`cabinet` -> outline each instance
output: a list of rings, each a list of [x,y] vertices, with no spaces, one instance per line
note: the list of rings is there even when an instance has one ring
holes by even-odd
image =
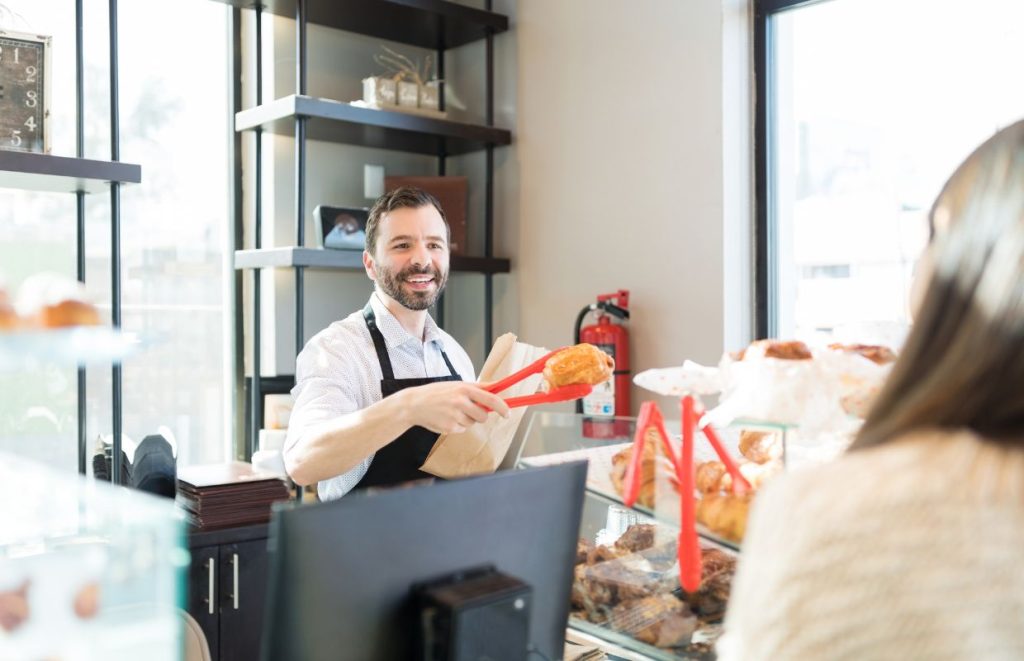
[[[269,268],[291,268],[295,274],[295,353],[304,346],[304,273],[308,268],[361,273],[363,269],[359,252],[307,248],[304,228],[308,214],[305,204],[307,139],[434,156],[438,175],[445,175],[447,156],[484,151],[484,216],[469,221],[483,236],[483,255],[453,255],[450,271],[480,274],[484,279],[483,325],[484,355],[492,342],[493,275],[510,272],[510,261],[493,254],[493,208],[494,148],[511,144],[511,132],[494,126],[493,36],[508,29],[508,17],[493,12],[479,9],[443,0],[257,0],[216,0],[240,9],[253,8],[255,17],[255,73],[257,106],[236,112],[235,131],[255,133],[254,170],[255,229],[247,248],[235,252],[235,269],[253,271],[252,359],[247,446],[243,455],[251,456],[262,421],[256,416],[262,409],[260,354],[261,296],[259,270]],[[439,78],[444,78],[445,51],[479,40],[485,41],[485,121],[481,125],[389,111],[356,107],[339,100],[318,98],[307,91],[307,27],[308,23],[434,50]],[[262,134],[295,136],[294,246],[264,246],[261,234]],[[296,19],[296,93],[267,101],[262,100],[262,18],[264,12]],[[444,326],[444,299],[442,295],[435,312],[438,324]],[[241,77],[241,46],[236,44],[235,76]],[[236,195],[236,220],[241,218],[242,195]],[[363,306],[364,300],[350,302],[353,310]],[[241,34],[238,25],[240,12],[236,12],[236,35]]]
[[[197,621],[205,633],[214,661],[249,661],[260,657],[268,566],[267,543],[267,524],[206,532],[194,532],[189,537],[191,560],[187,582],[187,610]]]
[[[141,182],[141,166],[120,162],[117,43],[118,39],[116,3],[111,3],[109,39],[109,78],[111,107],[110,160],[85,159],[84,114],[84,74],[85,66],[83,50],[84,20],[81,5],[76,13],[76,157],[0,150],[0,187],[51,193],[74,193],[77,197],[76,256],[78,280],[85,283],[85,195],[109,191],[111,210],[110,242],[112,323],[115,330],[121,327],[120,250],[120,185]],[[0,334],[0,346],[8,343],[6,355],[38,351],[40,357],[59,353],[62,357],[80,365],[95,351],[103,351],[110,337],[99,334],[78,334],[79,342],[69,350],[66,344],[68,337],[65,333],[22,334],[18,339]],[[121,480],[122,372],[118,357],[112,354],[113,481],[117,484]],[[80,367],[78,373],[78,422],[77,445],[79,473],[85,474],[88,451],[85,434],[85,371]]]

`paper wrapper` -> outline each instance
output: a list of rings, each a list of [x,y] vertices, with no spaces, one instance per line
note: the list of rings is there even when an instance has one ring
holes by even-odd
[[[512,408],[507,419],[495,414],[490,415],[484,423],[474,425],[463,433],[440,435],[420,470],[447,479],[494,472],[502,461],[525,413],[527,407]],[[518,342],[515,335],[508,333],[497,339],[479,375],[480,382],[487,383],[499,380],[523,368],[547,354],[549,350]],[[543,376],[536,374],[499,393],[502,398],[533,394],[538,390]]]
[[[724,428],[738,419],[798,427],[804,436],[811,437],[832,434],[848,435],[855,430],[889,371],[889,366],[879,366],[858,355],[834,350],[815,350],[813,360],[783,360],[771,358],[736,362],[729,354],[724,355],[717,368],[707,367],[688,361],[681,367],[650,370],[640,373],[633,379],[637,385],[662,395],[681,396],[685,394],[706,395],[720,392],[720,403],[701,420]]]

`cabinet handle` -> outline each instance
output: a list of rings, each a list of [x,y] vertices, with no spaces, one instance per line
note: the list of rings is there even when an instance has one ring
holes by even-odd
[[[238,554],[233,552],[232,556],[233,578],[233,608],[238,611],[239,605],[239,571]]]
[[[208,578],[208,612],[211,616],[215,613],[214,608],[215,563],[212,558],[208,558],[207,562]]]

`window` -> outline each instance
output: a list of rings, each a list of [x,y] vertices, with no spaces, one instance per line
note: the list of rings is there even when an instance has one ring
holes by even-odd
[[[122,327],[141,336],[146,347],[125,361],[123,369],[123,431],[127,450],[148,434],[163,433],[176,441],[180,465],[224,460],[231,448],[231,308],[228,266],[230,208],[229,7],[206,0],[185,0],[157,8],[150,0],[121,0],[118,14],[121,160],[142,165],[142,184],[121,187]],[[77,463],[76,370],[42,365],[24,372],[0,374],[0,450],[13,451],[72,471]],[[2,190],[0,194],[0,276],[12,291],[30,274],[46,269],[75,277],[75,196]],[[0,16],[5,29],[53,35],[52,153],[63,156],[75,156],[75,9],[67,0],[0,0],[9,11]],[[109,89],[107,0],[85,0],[85,157],[109,160]],[[109,320],[111,280],[110,194],[86,197],[86,286]],[[86,421],[90,449],[98,435],[112,434],[110,365],[100,365],[87,369]]]
[[[916,261],[928,238],[927,212],[945,180],[970,151],[998,129],[1024,116],[1024,86],[1020,85],[1020,62],[1024,61],[1024,4],[1015,0],[832,0],[821,2],[777,0],[758,2],[758,98],[769,100],[758,108],[759,197],[758,334],[812,340],[827,333],[879,341],[898,341],[910,319],[907,297]]]

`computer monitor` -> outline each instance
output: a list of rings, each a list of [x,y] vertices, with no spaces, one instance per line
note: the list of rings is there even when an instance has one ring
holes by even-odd
[[[413,585],[462,570],[488,565],[527,584],[533,589],[528,638],[535,660],[562,658],[586,473],[585,461],[385,491],[373,494],[352,493],[337,501],[307,506],[285,506],[275,511],[270,528],[270,566],[262,659],[389,661],[414,659],[418,623],[410,594]]]

